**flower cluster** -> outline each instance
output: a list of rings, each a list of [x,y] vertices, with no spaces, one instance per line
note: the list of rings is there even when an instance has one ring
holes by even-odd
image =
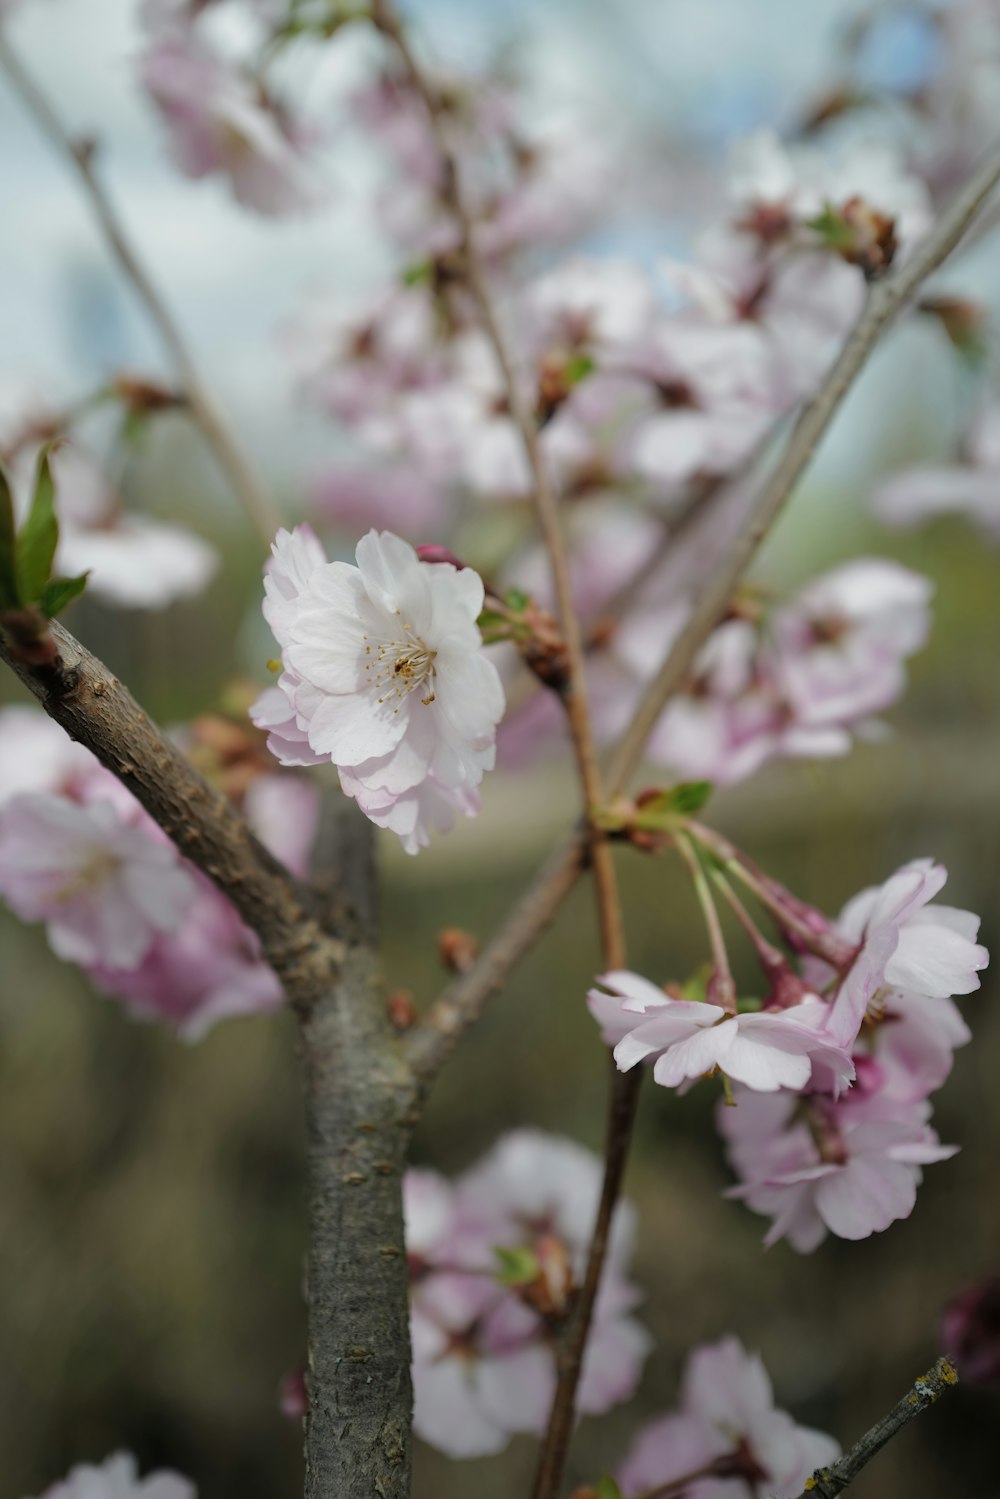
[[[478,809],[478,786],[495,758],[495,730],[504,708],[504,694],[496,668],[484,655],[477,621],[483,607],[484,587],[476,572],[447,562],[422,562],[410,545],[391,533],[370,531],[357,545],[356,566],[328,560],[308,526],[291,532],[279,532],[265,579],[265,616],[281,649],[283,670],[277,684],[265,692],[252,710],[255,723],[269,732],[268,746],[284,765],[336,764],[343,789],[373,822],[396,833],[410,854],[427,844],[431,827],[448,829],[457,814],[473,816]]]
[[[839,1454],[838,1444],[824,1433],[797,1425],[789,1414],[775,1407],[770,1379],[759,1357],[747,1353],[734,1337],[696,1349],[686,1361],[678,1412],[657,1419],[639,1432],[617,1475],[625,1499],[643,1494],[683,1492],[687,1499],[753,1499],[764,1492],[778,1499],[795,1499],[814,1470],[831,1463]]]
[[[277,978],[261,957],[259,942],[224,895],[186,861],[121,783],[41,711],[24,708],[0,709],[0,894],[24,920],[45,922],[51,947],[60,957],[79,964],[99,990],[122,1000],[133,1015],[168,1022],[187,1040],[200,1039],[215,1022],[228,1016],[276,1009],[284,998]],[[299,861],[312,838],[317,810],[313,796],[292,777],[263,777],[247,791],[243,807],[258,833],[277,855]],[[280,836],[269,835],[280,824]]]
[[[923,645],[929,631],[931,582],[926,578],[886,559],[860,558],[817,577],[783,602],[754,593],[737,600],[728,618],[712,633],[696,660],[686,688],[674,696],[650,736],[648,757],[676,779],[732,784],[747,778],[773,758],[830,757],[848,752],[853,736],[877,733],[877,716],[895,702],[905,687],[905,660]],[[605,631],[606,647],[592,657],[590,671],[595,720],[601,737],[613,741],[685,624],[695,601],[684,574],[693,549],[679,547],[653,584],[640,592],[623,620]],[[633,548],[651,544],[647,527],[642,524],[615,534],[616,513],[591,514],[589,525],[577,528],[576,590],[584,617],[598,631],[608,596],[615,592],[619,566],[628,569]],[[501,755],[519,758],[559,732],[558,715],[534,699],[509,716],[501,736]],[[544,600],[547,596],[543,570],[536,553],[518,571]],[[612,547],[624,555],[613,561]]]
[[[161,1469],[140,1479],[136,1459],[131,1454],[119,1453],[108,1457],[101,1465],[81,1464],[71,1469],[66,1478],[49,1487],[39,1499],[196,1499],[196,1490],[191,1482],[177,1473]]]
[[[582,1277],[601,1185],[600,1159],[570,1141],[522,1129],[504,1137],[482,1161],[452,1183],[433,1172],[415,1169],[406,1176],[404,1198],[412,1293],[411,1308],[416,1433],[453,1457],[470,1457],[501,1450],[513,1433],[543,1431],[555,1386],[554,1337],[569,1312]],[[633,1394],[649,1344],[648,1335],[630,1314],[639,1297],[626,1278],[634,1220],[632,1207],[623,1203],[616,1211],[609,1252],[583,1368],[578,1405],[583,1413],[601,1413]]]
[[[308,159],[315,135],[268,88],[253,56],[267,42],[269,29],[261,24],[247,55],[236,55],[224,44],[235,28],[215,27],[216,11],[226,11],[226,6],[190,0],[145,0],[141,14],[149,36],[139,62],[140,79],[167,126],[170,155],[180,171],[194,179],[217,173],[228,178],[234,196],[240,204],[270,216],[293,214],[316,205],[323,196]],[[241,22],[251,20],[244,6]]]
[[[714,962],[705,993],[691,997],[628,972],[605,974],[589,997],[590,1008],[621,1070],[646,1062],[663,1087],[689,1086],[699,1078],[721,1073],[728,1093],[717,1119],[739,1184],[729,1192],[772,1220],[765,1243],[785,1238],[799,1251],[812,1251],[829,1232],[847,1239],[862,1239],[911,1213],[923,1165],[949,1158],[957,1147],[942,1146],[930,1125],[929,1096],[950,1073],[954,1050],[970,1037],[952,996],[974,992],[989,955],[977,941],[979,921],[971,913],[932,903],[947,874],[929,860],[912,860],[880,887],[864,891],[850,901],[834,924],[803,906],[773,882],[741,865],[730,848],[727,872],[740,874],[774,915],[799,960],[798,967],[763,936],[718,868],[715,881],[751,938],[768,987],[764,1001],[739,1002],[715,920]],[[701,881],[702,901],[713,911],[706,881]]]

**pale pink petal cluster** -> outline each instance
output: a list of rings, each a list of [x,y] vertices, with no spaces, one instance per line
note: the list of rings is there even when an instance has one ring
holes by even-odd
[[[471,1457],[501,1450],[516,1431],[543,1431],[555,1385],[555,1330],[582,1278],[601,1182],[600,1160],[572,1142],[523,1129],[505,1137],[482,1162],[451,1183],[431,1171],[408,1172],[404,1192],[412,1290],[411,1317],[414,1358],[415,1428],[419,1436],[454,1457]],[[649,1336],[631,1315],[639,1297],[626,1278],[634,1221],[631,1205],[623,1204],[616,1211],[607,1266],[581,1379],[579,1409],[599,1414],[633,1394],[649,1345]],[[538,1285],[515,1287],[500,1283],[497,1250],[530,1250],[539,1266]]]
[[[588,993],[588,1004],[613,1050],[618,1069],[624,1071],[644,1061],[652,1064],[654,1080],[663,1087],[676,1087],[719,1072],[755,1091],[772,1093],[782,1089],[800,1090],[808,1087],[817,1064],[831,1077],[837,1093],[851,1081],[855,1071],[848,1052],[823,1029],[827,1009],[815,1001],[780,1010],[730,1014],[716,1003],[673,998],[637,973],[618,971],[599,976],[600,988]]]
[[[670,1488],[671,1481],[700,1474],[682,1487],[686,1499],[753,1499],[764,1493],[778,1499],[795,1499],[814,1470],[835,1461],[840,1446],[824,1433],[797,1424],[789,1414],[775,1406],[771,1382],[759,1356],[747,1353],[737,1339],[730,1337],[695,1350],[687,1359],[677,1411],[653,1421],[639,1432],[617,1474],[624,1498]]]
[[[812,1252],[829,1233],[848,1240],[861,1240],[912,1214],[923,1166],[951,1158],[959,1147],[942,1145],[928,1122],[930,1107],[925,1103],[906,1104],[888,1097],[859,1091],[836,1103],[819,1095],[802,1099],[786,1094],[764,1099],[740,1092],[735,1107],[719,1115],[719,1127],[726,1139],[728,1159],[741,1182],[728,1193],[772,1220],[764,1242],[770,1245],[784,1238],[799,1252]]]
[[[103,961],[125,968],[135,967],[149,951],[157,935],[176,933],[195,898],[194,882],[183,869],[175,849],[142,830],[122,822],[112,802],[96,800],[85,806],[42,793],[17,795],[4,806],[0,825],[0,894],[22,920],[46,922],[50,944],[58,956],[86,965]]]
[[[248,61],[231,55],[211,43],[198,24],[205,7],[168,6],[146,7],[145,18],[150,35],[139,61],[140,79],[167,126],[170,156],[180,171],[194,179],[217,173],[227,177],[236,201],[270,217],[293,214],[316,206],[324,197],[309,157],[310,132],[265,91],[262,81]]]
[[[734,1108],[722,1108],[718,1121],[739,1184],[730,1193],[772,1220],[766,1243],[785,1238],[802,1253],[813,1250],[829,1232],[846,1239],[861,1239],[912,1213],[923,1166],[950,1158],[958,1147],[942,1145],[932,1127],[929,1097],[950,1075],[954,1050],[969,1041],[970,1033],[951,996],[975,992],[989,955],[977,941],[979,921],[972,913],[932,903],[946,881],[945,870],[926,858],[902,866],[889,880],[854,897],[826,932],[814,925],[819,940],[828,937],[842,945],[843,960],[835,963],[807,956],[801,962],[803,979],[824,996],[813,1002],[821,1036],[852,1055],[857,1081],[842,1097],[837,1073],[820,1057],[809,1087],[761,1099],[747,1087],[737,1089]],[[794,935],[809,948],[801,924]]]
[[[265,693],[253,710],[254,722],[269,731],[269,746],[284,764],[301,765],[331,760],[338,768],[343,789],[374,822],[395,832],[411,854],[427,843],[431,828],[446,830],[457,815],[473,816],[478,808],[478,786],[495,759],[495,734],[505,703],[497,668],[484,655],[477,622],[485,598],[482,581],[474,571],[445,562],[422,562],[410,545],[391,533],[371,531],[357,544],[356,565],[327,561],[311,530],[302,526],[293,533],[279,532],[265,582],[265,615],[281,649],[283,670],[276,686]]]
[[[59,955],[80,964],[96,987],[117,998],[136,1016],[166,1022],[186,1040],[198,1040],[222,1017],[273,1010],[284,1002],[280,983],[262,957],[259,942],[224,895],[181,856],[121,783],[40,710],[13,707],[0,710],[0,893],[22,918],[46,921],[50,943]],[[318,812],[315,790],[300,777],[284,774],[258,777],[246,793],[243,811],[260,839],[297,873],[305,875]]]
[[[141,1479],[136,1460],[131,1454],[118,1453],[108,1457],[101,1465],[80,1464],[72,1468],[65,1478],[48,1488],[39,1499],[197,1499],[195,1486],[187,1479],[172,1471],[158,1470]]]

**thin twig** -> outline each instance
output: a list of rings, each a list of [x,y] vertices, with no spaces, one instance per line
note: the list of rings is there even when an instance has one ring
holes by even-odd
[[[236,495],[265,543],[270,543],[281,522],[269,496],[207,390],[177,324],[129,240],[105,188],[94,168],[94,143],[73,138],[49,100],[15,52],[0,27],[0,66],[25,106],[49,141],[74,169],[120,269],[134,289],[157,330],[173,364],[192,417],[225,472]]]
[[[912,1420],[932,1405],[945,1393],[959,1383],[959,1376],[953,1364],[942,1356],[926,1374],[917,1380],[911,1390],[846,1453],[832,1465],[814,1471],[798,1499],[835,1499],[842,1493],[874,1456]]]
[[[839,408],[884,331],[904,305],[958,244],[1000,180],[1000,150],[994,150],[957,196],[908,261],[873,288],[860,317],[815,397],[807,404],[794,425],[783,457],[757,496],[742,531],[702,593],[688,623],[643,698],[608,766],[607,779],[613,793],[624,786],[638,767],[647,741],[669,698],[682,685],[706,639],[724,615],[735,588],[778,519]]]

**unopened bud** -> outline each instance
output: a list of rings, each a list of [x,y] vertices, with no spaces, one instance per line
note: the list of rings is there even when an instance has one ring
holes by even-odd
[[[411,1028],[417,1019],[417,1011],[412,993],[407,990],[402,989],[389,992],[386,998],[386,1005],[389,1018],[391,1023],[396,1030],[402,1032]]]
[[[450,927],[442,930],[438,936],[438,950],[441,961],[448,970],[454,973],[466,973],[473,967],[479,951],[479,942],[472,934],[457,927]]]
[[[555,1235],[547,1234],[534,1241],[533,1252],[538,1265],[538,1275],[531,1283],[521,1288],[522,1297],[546,1320],[561,1320],[569,1311],[574,1289],[573,1271],[569,1252],[564,1242]]]
[[[872,208],[861,196],[853,196],[844,204],[840,214],[848,236],[840,251],[845,260],[860,267],[867,279],[871,279],[885,272],[893,261],[897,248],[895,219]]]

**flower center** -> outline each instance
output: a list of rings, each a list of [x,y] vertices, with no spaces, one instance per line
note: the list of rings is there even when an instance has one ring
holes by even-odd
[[[433,681],[436,674],[436,650],[430,649],[407,622],[400,620],[401,637],[372,644],[365,635],[365,671],[368,686],[378,692],[378,703],[393,703],[393,713],[397,712],[410,693],[429,684],[421,700],[427,706],[435,700]]]
[[[121,862],[118,856],[106,850],[102,850],[97,852],[64,883],[55,893],[55,898],[59,904],[67,904],[102,884],[114,876]]]

